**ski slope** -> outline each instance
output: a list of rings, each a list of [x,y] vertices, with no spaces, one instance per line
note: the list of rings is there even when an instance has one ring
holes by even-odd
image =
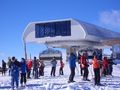
[[[91,81],[87,82],[89,81],[82,81],[82,76],[80,76],[79,71],[79,66],[77,63],[76,76],[75,74],[75,79],[73,79],[77,82],[71,83],[67,83],[69,77],[70,69],[69,71],[69,66],[66,62],[64,69],[64,74],[63,76],[59,76],[59,64],[56,70],[56,75],[57,76],[53,77],[50,76],[51,66],[46,66],[45,69],[45,76],[43,76],[38,79],[28,79],[27,82],[27,86],[24,88],[20,87],[19,90],[120,90],[120,65],[114,65],[113,70],[113,77],[109,77],[105,78],[106,77],[101,78],[101,84],[104,84],[104,86],[94,86],[93,81],[93,73],[91,65],[89,68],[89,78]],[[7,76],[1,76],[1,73],[0,76],[0,90],[11,90],[11,85],[10,87],[11,80],[10,76],[6,75]]]

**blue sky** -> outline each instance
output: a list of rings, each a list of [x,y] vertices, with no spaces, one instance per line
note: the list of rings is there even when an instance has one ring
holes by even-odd
[[[73,18],[91,23],[107,28],[111,29],[111,30],[120,32],[120,0],[0,0],[0,42],[1,40],[0,47],[0,60],[3,59],[4,59],[9,56],[15,56],[18,58],[20,58],[24,56],[24,51],[22,39],[22,34],[26,26],[29,22],[38,21],[51,20],[58,19]],[[30,52],[32,55],[32,56],[36,55],[43,50],[47,49],[46,48],[46,46],[34,44],[27,44],[28,55]]]

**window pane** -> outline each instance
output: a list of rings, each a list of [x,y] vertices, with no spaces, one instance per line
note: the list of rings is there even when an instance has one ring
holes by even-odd
[[[55,23],[56,27],[56,36],[60,36],[61,34],[61,23],[59,22],[57,22]]]
[[[41,24],[40,22],[40,24],[36,24],[35,27],[35,36],[36,38],[47,37],[63,36],[70,36],[71,34],[71,22],[69,21],[60,21],[58,22],[53,22]]]
[[[54,37],[55,35],[56,28],[55,27],[55,23],[51,23],[51,31],[49,36]]]
[[[51,25],[48,23],[46,23],[45,26],[45,36],[50,36]]]

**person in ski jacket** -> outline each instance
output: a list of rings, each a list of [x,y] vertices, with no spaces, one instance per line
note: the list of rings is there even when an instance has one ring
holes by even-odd
[[[44,76],[44,71],[45,65],[43,60],[40,60],[39,63],[39,76]]]
[[[3,59],[2,61],[2,75],[5,75],[6,71],[6,63]]]
[[[95,55],[92,62],[93,66],[93,69],[95,77],[94,79],[95,83],[95,85],[100,85],[100,62],[98,61],[96,56]]]
[[[15,88],[14,83],[16,83],[16,88],[18,88],[19,84],[19,73],[20,65],[20,61],[19,63],[15,57],[12,57],[11,70],[11,86],[13,90],[14,90],[14,86]]]
[[[88,76],[89,72],[88,69],[89,65],[86,58],[85,54],[84,53],[81,57],[81,66],[84,72],[83,76],[83,80],[88,81],[89,81]]]
[[[25,87],[26,85],[26,77],[27,69],[26,60],[23,58],[21,58],[20,66],[20,70],[21,74],[20,72],[21,76],[20,81],[21,86],[23,86],[23,82]]]
[[[82,63],[81,63],[83,58],[80,54],[78,57],[79,62],[78,60],[78,62],[80,65],[80,73],[82,77],[83,75],[83,70]]]
[[[55,76],[55,74],[57,62],[54,56],[53,59],[51,62],[52,67],[51,72],[51,77],[52,75]]]
[[[35,79],[38,79],[38,72],[39,64],[39,60],[35,57],[34,56],[33,65],[33,75]]]
[[[32,78],[30,77],[32,66],[32,60],[28,60],[27,63],[27,78]]]
[[[116,63],[114,63],[112,58],[111,58],[109,59],[108,60],[108,75],[111,75],[112,76],[113,69],[113,65],[116,65]]]
[[[60,60],[60,64],[59,75],[63,75],[63,70],[64,64],[62,60]]]
[[[107,57],[104,57],[102,63],[102,73],[104,76],[108,75],[108,62]]]
[[[11,74],[11,69],[10,71],[11,67],[11,62],[12,64],[11,59],[12,58],[8,57],[8,62],[7,63],[9,71],[9,77]]]
[[[76,63],[77,57],[75,53],[74,54],[74,49],[72,47],[70,50],[69,63],[69,65],[71,73],[70,74],[68,83],[75,82],[74,80],[75,72]]]

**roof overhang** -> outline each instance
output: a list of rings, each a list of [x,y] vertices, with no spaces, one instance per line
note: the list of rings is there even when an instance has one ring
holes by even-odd
[[[73,46],[80,46],[81,48],[84,47],[91,47],[96,48],[94,47],[100,48],[109,47],[115,44],[116,44],[120,43],[120,33],[115,32],[108,30],[104,28],[99,27],[95,25],[73,19],[69,18],[71,19],[54,20],[50,21],[36,22],[29,23],[25,29],[25,30],[23,34],[23,40],[27,43],[31,43],[46,44],[53,47],[58,47],[65,48]],[[70,20],[71,22],[71,36],[65,36],[67,37],[62,36],[50,37],[39,38],[35,38],[35,24],[49,23],[54,22],[67,21]]]

